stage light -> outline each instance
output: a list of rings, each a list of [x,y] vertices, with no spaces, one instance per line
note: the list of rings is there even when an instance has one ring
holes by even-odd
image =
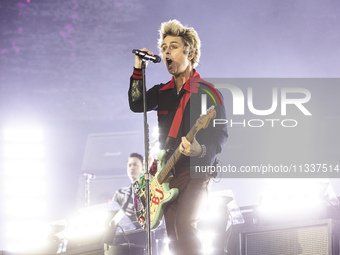
[[[268,189],[263,191],[258,209],[264,219],[289,220],[300,219],[302,216],[304,219],[311,218],[317,218],[322,208],[328,205],[338,205],[339,202],[329,182],[306,182],[302,181],[300,182],[295,182],[289,185]]]
[[[8,177],[4,183],[4,193],[9,196],[14,197],[26,197],[24,198],[35,196],[40,197],[45,196],[46,193],[45,193],[41,191],[47,190],[47,186],[43,179],[41,178],[30,178],[22,179],[16,178],[10,179]]]
[[[8,222],[6,226],[8,230],[6,234],[8,244],[7,245],[7,250],[11,252],[19,253],[39,254],[54,253],[59,249],[60,241],[56,235],[55,237],[55,229],[53,226],[44,224],[38,221],[16,221],[14,222]]]
[[[160,151],[160,144],[157,140],[157,142],[155,142],[152,146],[150,150],[150,154],[152,157],[156,157]]]
[[[241,212],[238,206],[233,193],[232,190],[220,190],[222,191],[212,192],[206,201],[206,208],[204,212],[198,225],[200,231],[203,248],[205,254],[222,254],[227,244],[227,239],[225,235],[227,229],[231,226],[239,224],[243,224],[245,222]]]
[[[234,224],[241,224],[245,222],[239,208],[234,197],[232,190],[220,190],[222,191],[213,192],[210,194],[206,202],[206,208],[201,218],[201,222],[221,222],[221,220],[230,217]],[[210,224],[205,223],[204,225],[209,225]]]
[[[3,132],[3,138],[5,143],[4,148],[4,156],[7,158],[14,158],[22,160],[23,159],[38,158],[42,158],[44,155],[45,148],[43,144],[43,139],[44,135],[41,129],[25,127],[27,128],[17,128],[5,129]]]
[[[16,144],[8,144],[4,146],[4,156],[7,158],[26,159],[37,158],[41,158],[44,156],[45,148],[43,145],[37,144],[28,144],[18,143]]]
[[[152,133],[152,137],[158,139],[159,135],[159,131],[158,126],[154,126],[156,127],[153,127]]]
[[[211,195],[208,200],[207,207],[202,217],[201,216],[202,220],[206,220],[210,219],[211,220],[218,221],[221,217],[225,217],[227,214],[226,210],[221,210],[221,208],[226,207],[226,203],[225,198],[221,196]]]
[[[104,211],[105,212],[92,212],[81,214],[70,219],[69,225],[67,233],[67,238],[70,239],[80,238],[86,237],[92,235],[96,235],[100,234],[104,232],[107,226],[105,223],[108,219],[107,220],[109,213]]]
[[[38,224],[44,224],[47,216],[47,186],[45,176],[46,176],[44,135],[41,129],[23,124],[18,128],[8,128],[3,131],[2,144],[1,153],[2,151],[2,163],[1,167],[3,168],[1,190],[4,196],[3,203],[4,222],[9,223],[5,226],[1,227],[6,235],[5,243],[6,245],[5,249],[10,250],[11,243],[16,247],[20,246],[25,247],[29,245],[21,245],[22,240],[27,240],[31,246],[35,241],[29,238],[36,237],[35,231],[41,230]],[[43,242],[39,238],[38,244]]]
[[[116,211],[99,210],[83,209],[71,218],[68,222],[65,236],[65,240],[67,240],[67,250],[79,247],[85,245],[97,243],[102,243],[104,240],[113,242],[113,236],[111,235],[115,230],[115,226],[110,226],[110,222],[116,213]],[[112,236],[112,240],[106,240],[106,238],[111,239]]]
[[[152,135],[153,139],[150,144],[150,154],[152,157],[156,157],[158,154],[160,150],[159,135],[159,130],[157,126],[155,127],[154,127],[152,131]]]
[[[171,253],[169,248],[170,240],[169,238],[165,237],[163,240],[163,250],[161,255],[172,255],[172,253]]]
[[[28,160],[23,160],[17,161],[13,160],[9,160],[3,163],[4,174],[9,177],[13,178],[14,177],[40,177],[45,175],[45,169],[46,167],[44,163],[40,161],[30,159]]]
[[[200,238],[202,242],[202,246],[203,252],[205,255],[214,254],[215,250],[215,246],[214,241],[217,236],[217,234],[216,232],[211,230],[212,231],[205,231],[200,233]]]
[[[5,207],[5,213],[11,218],[16,217],[20,217],[21,219],[26,218],[35,217],[46,216],[47,212],[46,205],[44,202],[46,198],[35,198],[35,199],[22,197],[20,201],[20,199],[12,199],[8,200],[4,203]],[[24,215],[23,212],[23,208],[25,208],[24,211]]]
[[[19,143],[28,142],[42,142],[43,140],[43,134],[42,130],[38,129],[28,128],[14,128],[12,129],[5,129],[3,133],[4,135],[4,141],[7,142],[21,142]]]

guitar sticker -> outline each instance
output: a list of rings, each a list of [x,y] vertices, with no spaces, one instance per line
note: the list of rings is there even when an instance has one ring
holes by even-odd
[[[151,168],[150,166],[150,168],[149,173],[154,176],[157,172],[158,168],[157,170],[158,163],[156,159],[153,161]]]
[[[156,188],[155,191],[161,194],[161,196],[160,200],[162,200],[164,198],[164,194],[163,191]]]
[[[163,191],[160,190],[156,188],[155,191],[161,195],[161,197],[155,196],[157,195],[153,196],[152,197],[151,202],[154,204],[158,205],[161,201],[162,199],[163,201],[164,195]]]
[[[141,191],[140,189],[140,185],[138,181],[135,181],[133,184],[133,188],[132,186],[133,190],[133,193],[137,195],[139,195]]]
[[[135,197],[134,202],[134,204],[136,212],[139,212],[143,210],[144,208],[143,204],[140,200],[139,197]]]
[[[143,226],[145,223],[145,218],[144,217],[140,217],[139,220],[138,220],[140,225]]]

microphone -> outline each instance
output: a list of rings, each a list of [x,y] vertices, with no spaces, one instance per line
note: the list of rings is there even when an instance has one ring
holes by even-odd
[[[143,51],[142,51],[135,49],[131,51],[133,52],[132,53],[136,55],[140,58],[145,60],[149,60],[153,62],[153,63],[157,63],[161,62],[161,58],[157,55],[152,56]]]

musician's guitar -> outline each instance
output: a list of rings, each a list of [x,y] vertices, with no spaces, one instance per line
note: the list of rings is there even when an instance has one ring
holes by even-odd
[[[170,189],[169,184],[172,178],[170,172],[182,154],[180,153],[179,145],[169,159],[166,151],[162,150],[154,161],[149,171],[150,175],[150,223],[151,229],[155,229],[159,225],[163,215],[163,210],[167,203],[175,199],[179,193],[177,188]],[[146,212],[146,201],[145,178],[143,176],[136,180],[133,184],[134,203],[135,207],[136,215],[140,225],[144,228],[146,227],[146,221],[147,217]],[[186,136],[188,141],[192,142],[198,131],[207,127],[211,119],[216,116],[216,111],[212,107],[207,110],[207,114],[197,119],[195,124]]]

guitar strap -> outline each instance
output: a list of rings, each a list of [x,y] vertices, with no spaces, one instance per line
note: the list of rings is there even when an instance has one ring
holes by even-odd
[[[191,94],[190,92],[186,91],[182,97],[176,112],[171,126],[168,135],[167,140],[166,138],[165,148],[168,149],[170,148],[173,142],[177,137],[180,125],[181,125],[182,120],[185,108],[190,98]]]

